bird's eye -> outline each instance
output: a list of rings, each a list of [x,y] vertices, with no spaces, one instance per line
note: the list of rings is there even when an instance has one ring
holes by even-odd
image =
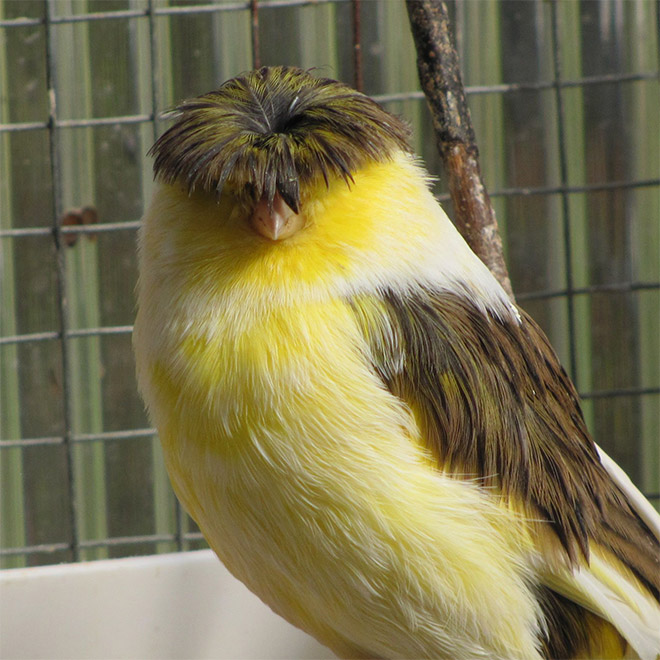
[[[248,197],[256,199],[257,195],[257,186],[251,182],[246,182],[243,187],[243,193]]]

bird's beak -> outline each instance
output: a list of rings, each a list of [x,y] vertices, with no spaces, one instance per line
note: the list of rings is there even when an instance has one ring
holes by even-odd
[[[301,229],[304,223],[302,215],[294,212],[287,204],[278,191],[270,204],[267,198],[262,198],[256,205],[250,217],[250,225],[259,234],[271,240],[276,241],[286,239]]]

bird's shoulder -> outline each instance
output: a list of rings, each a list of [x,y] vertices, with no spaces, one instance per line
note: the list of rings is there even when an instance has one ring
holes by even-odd
[[[548,529],[565,559],[573,564],[588,560],[593,543],[616,555],[658,598],[658,544],[625,495],[604,468],[586,426],[575,389],[542,330],[522,309],[515,314],[488,313],[462,293],[421,286],[403,291],[388,290],[355,296],[350,302],[358,324],[366,340],[367,358],[387,388],[411,407],[427,448],[444,472],[480,481],[489,492],[523,512],[526,516],[544,521],[536,528],[547,541]]]

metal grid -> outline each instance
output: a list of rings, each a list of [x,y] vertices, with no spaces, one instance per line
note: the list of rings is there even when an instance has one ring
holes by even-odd
[[[153,138],[162,130],[163,110],[158,100],[161,83],[157,66],[153,65],[149,112],[103,117],[68,118],[59,116],[57,54],[54,49],[54,30],[60,25],[123,20],[147,22],[148,48],[152,64],[158,60],[156,41],[159,19],[249,12],[251,58],[254,65],[262,64],[260,36],[265,11],[332,5],[348,5],[351,19],[350,45],[353,85],[364,88],[364,23],[359,20],[365,9],[359,0],[272,0],[165,6],[155,0],[129,3],[129,9],[92,11],[76,14],[58,14],[56,2],[45,2],[43,16],[1,18],[0,29],[5,35],[13,30],[32,27],[44,31],[46,83],[49,92],[48,115],[43,121],[12,121],[0,124],[0,136],[47,130],[52,187],[50,225],[14,226],[1,225],[0,242],[39,237],[53,241],[58,325],[47,331],[7,333],[3,327],[0,348],[56,341],[60,348],[62,432],[40,437],[3,437],[0,441],[0,452],[15,450],[37,450],[51,446],[64,446],[66,455],[68,538],[60,542],[28,543],[0,548],[0,558],[19,558],[32,564],[67,559],[75,561],[88,556],[84,551],[97,548],[118,548],[118,554],[131,554],[135,548],[167,549],[197,547],[202,536],[185,521],[185,515],[177,504],[175,528],[167,533],[134,534],[92,539],[82,537],[79,530],[80,508],[75,452],[78,446],[151,439],[156,431],[148,427],[82,433],[75,430],[70,346],[75,339],[129,335],[133,327],[129,324],[72,327],[66,257],[70,238],[123,232],[134,233],[140,222],[133,218],[90,225],[62,226],[60,220],[67,209],[62,194],[62,136],[64,130],[134,125],[149,126]],[[494,200],[543,196],[559,196],[562,214],[564,286],[525,291],[517,296],[521,304],[559,299],[567,303],[568,369],[575,379],[579,371],[577,360],[575,302],[578,297],[593,294],[624,293],[660,290],[659,281],[621,281],[583,286],[576,285],[572,271],[574,256],[571,196],[575,194],[660,188],[660,176],[594,182],[575,185],[568,174],[564,98],[567,89],[585,89],[601,85],[623,85],[660,80],[659,69],[589,75],[570,80],[563,74],[560,38],[560,18],[557,3],[550,2],[552,69],[548,78],[531,81],[467,86],[468,97],[548,92],[554,96],[559,160],[559,183],[532,187],[498,187],[489,193]],[[658,397],[660,387],[653,385],[602,389],[588,388],[580,392],[584,401],[624,397]],[[374,94],[383,104],[423,102],[423,94],[415,89]],[[439,198],[446,202],[449,196],[439,190]],[[656,490],[647,495],[657,500],[660,496]],[[125,379],[133,379],[132,372],[126,372]],[[461,7],[453,8],[460,19]]]

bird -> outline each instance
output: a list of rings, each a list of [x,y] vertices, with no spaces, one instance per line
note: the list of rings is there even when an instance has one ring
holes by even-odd
[[[660,517],[617,464],[597,446],[586,428],[575,388],[541,329],[508,295],[460,235],[431,192],[431,178],[410,147],[411,130],[405,122],[348,85],[296,67],[271,66],[247,72],[174,108],[171,125],[153,145],[155,188],[139,229],[137,309],[133,338],[138,386],[159,436],[173,489],[223,564],[274,611],[344,658],[443,658],[448,659],[660,658]]]

